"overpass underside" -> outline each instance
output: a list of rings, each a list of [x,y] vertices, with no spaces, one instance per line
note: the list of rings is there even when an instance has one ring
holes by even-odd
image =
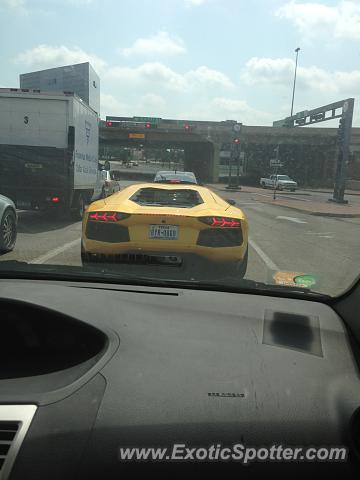
[[[245,183],[257,184],[260,177],[272,172],[269,165],[270,159],[275,157],[274,149],[280,144],[279,157],[284,166],[282,172],[291,175],[303,185],[315,184],[319,185],[332,184],[337,147],[336,138],[336,129],[312,128],[293,128],[253,127],[243,126],[240,133],[241,149],[245,154]],[[100,129],[100,146],[119,146],[136,148],[147,147],[163,149],[184,149],[184,169],[193,171],[201,182],[215,182],[219,180],[220,153],[221,149],[230,150],[234,139],[234,134],[231,129],[211,130],[187,133],[183,131],[156,129],[148,131],[142,129],[130,131],[118,128],[101,128]],[[139,134],[141,138],[128,138],[135,134]],[[221,162],[226,164],[227,160]]]
[[[218,145],[207,139],[195,134],[186,134],[182,133],[178,134],[167,134],[155,132],[145,133],[145,138],[132,139],[128,139],[128,133],[111,131],[106,130],[105,134],[100,131],[100,148],[106,146],[135,148],[148,147],[162,149],[180,149],[184,150],[184,170],[193,171],[199,180],[203,182],[212,182],[218,180],[219,153],[220,149]]]

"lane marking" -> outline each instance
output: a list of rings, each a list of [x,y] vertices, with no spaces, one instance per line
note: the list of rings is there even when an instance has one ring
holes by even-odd
[[[43,264],[45,263],[52,258],[75,246],[80,243],[81,239],[79,238],[77,239],[72,241],[64,244],[56,248],[51,250],[44,254],[38,257],[37,257],[29,262],[31,264]]]
[[[311,235],[316,236],[320,238],[334,238],[334,232],[306,232],[306,235]]]
[[[300,224],[306,224],[309,222],[301,220],[296,217],[278,216],[277,215],[276,219],[283,220],[285,220]]]
[[[280,270],[280,269],[269,257],[260,247],[255,241],[250,238],[249,239],[248,241],[250,245],[255,251],[263,261],[270,270]]]
[[[293,200],[300,201],[311,202],[312,200],[300,198],[294,195],[295,196],[280,194],[277,191],[277,199],[286,198]],[[256,195],[271,198],[273,198],[273,193],[272,195],[254,192],[250,194],[252,195]]]

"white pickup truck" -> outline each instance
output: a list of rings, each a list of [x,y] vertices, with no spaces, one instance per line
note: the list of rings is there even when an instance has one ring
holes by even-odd
[[[270,188],[274,189],[275,188],[279,190],[286,190],[295,191],[298,186],[296,182],[293,180],[287,175],[270,175],[270,177],[268,178],[261,178],[260,181],[260,185],[264,188]]]

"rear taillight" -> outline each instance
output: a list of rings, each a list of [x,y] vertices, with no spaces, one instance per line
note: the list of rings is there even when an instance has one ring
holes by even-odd
[[[52,198],[50,199],[52,203],[59,203],[60,201],[60,197],[56,196],[52,196],[54,197],[50,197]]]
[[[89,215],[89,220],[95,221],[114,222],[120,221],[130,217],[130,214],[118,212],[91,212]]]
[[[199,221],[208,225],[212,227],[223,228],[239,228],[241,227],[241,223],[239,219],[228,217],[209,216],[205,217],[202,217],[198,218]]]

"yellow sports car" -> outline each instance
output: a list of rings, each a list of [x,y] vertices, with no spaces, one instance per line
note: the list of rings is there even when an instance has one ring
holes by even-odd
[[[223,199],[207,188],[196,185],[142,183],[132,185],[104,199],[92,203],[85,213],[83,220],[81,253],[83,265],[95,262],[103,264],[144,264],[178,266],[191,275],[208,273],[243,277],[246,271],[248,254],[248,221],[243,211]]]

